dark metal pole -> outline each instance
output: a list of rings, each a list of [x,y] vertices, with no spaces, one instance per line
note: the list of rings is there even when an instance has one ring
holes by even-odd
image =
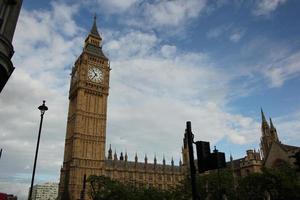
[[[193,141],[194,137],[191,130],[191,122],[189,121],[187,122],[186,123],[186,128],[188,143],[189,156],[190,170],[191,177],[192,193],[192,199],[195,200],[200,200],[200,196],[197,190],[196,181],[196,169],[194,163],[193,145]]]
[[[29,193],[28,200],[31,200],[32,196],[32,193],[34,181],[36,166],[37,159],[39,146],[41,132],[43,120],[43,117],[46,110],[48,110],[48,109],[45,105],[45,101],[43,101],[43,105],[39,106],[39,110],[41,111],[41,117],[40,121],[38,137],[36,149],[35,156],[34,164],[33,168],[33,172],[31,182],[30,192]]]
[[[85,198],[86,183],[86,174],[84,174],[83,183],[83,187],[81,193],[80,200],[84,200]]]

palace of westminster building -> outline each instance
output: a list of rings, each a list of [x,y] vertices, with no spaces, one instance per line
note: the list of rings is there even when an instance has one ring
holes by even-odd
[[[80,199],[80,193],[83,187],[84,176],[88,177],[91,175],[101,175],[106,176],[124,183],[129,182],[138,186],[144,185],[163,189],[167,189],[176,186],[187,174],[188,153],[186,136],[183,140],[182,159],[178,165],[174,165],[173,158],[170,164],[166,164],[165,158],[162,164],[158,164],[155,156],[153,163],[148,163],[147,155],[141,163],[136,154],[134,161],[129,161],[127,154],[118,156],[109,148],[107,156],[105,156],[107,108],[107,101],[109,93],[110,64],[109,60],[104,54],[102,50],[102,39],[97,29],[95,18],[92,28],[85,41],[82,53],[77,59],[72,69],[69,96],[69,106],[66,133],[63,165],[61,169],[59,189],[59,198],[61,199],[67,192],[70,200],[76,200]],[[289,155],[300,148],[284,145],[279,141],[276,130],[271,121],[270,128],[262,111],[262,130],[261,147],[263,159],[261,159],[261,154],[252,150],[248,150],[245,158],[234,160],[232,158],[227,167],[231,167],[235,176],[243,176],[251,172],[259,172],[263,165],[269,165],[280,164],[280,162],[287,162],[292,163],[291,159]],[[277,155],[281,155],[279,159]]]

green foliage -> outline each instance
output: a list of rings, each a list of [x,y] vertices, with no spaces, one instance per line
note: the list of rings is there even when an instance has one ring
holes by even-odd
[[[271,169],[263,169],[262,173],[253,173],[244,178],[240,181],[238,189],[239,197],[246,200],[263,200],[268,193],[272,200],[297,199],[300,199],[300,195],[299,193],[300,189],[300,185],[298,176],[295,170],[286,166],[282,166],[281,168]]]
[[[225,194],[228,199],[234,200],[236,199],[236,195],[233,176],[231,170],[227,169],[222,169],[218,170],[210,171],[210,174],[200,175],[198,179],[199,186],[198,187],[202,198],[204,199],[208,198],[212,200],[218,200],[223,198],[221,197]]]
[[[299,151],[294,154],[296,155],[291,156],[295,158],[295,160],[294,164],[296,165],[298,173],[299,171],[300,173],[300,149]]]
[[[163,200],[173,200],[177,199],[173,190],[169,191],[165,191],[157,189],[150,187],[151,188],[141,187],[139,188],[129,184],[126,185],[119,182],[103,176],[90,176],[87,180],[91,187],[89,193],[93,200],[158,200],[156,199]]]
[[[272,200],[292,200],[300,199],[300,192],[299,174],[293,169],[287,166],[282,166],[281,168],[273,169],[263,169],[262,173],[253,173],[237,181],[238,186],[236,187],[231,170],[227,169],[220,170],[219,173],[216,171],[212,171],[208,174],[198,176],[198,190],[200,193],[202,199],[218,200],[222,199],[222,195],[226,195],[227,199],[234,200],[262,200],[266,198],[266,194],[268,193]],[[87,180],[90,186],[89,194],[93,200],[191,200],[191,183],[189,178],[182,181],[178,187],[168,190],[160,190],[155,188],[137,187],[127,183],[126,185],[103,176],[90,176]]]

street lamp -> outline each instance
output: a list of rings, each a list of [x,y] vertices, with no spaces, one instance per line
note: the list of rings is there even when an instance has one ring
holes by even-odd
[[[37,144],[36,148],[34,164],[33,169],[31,184],[30,191],[29,195],[28,200],[31,200],[33,187],[34,181],[35,172],[37,159],[39,146],[41,131],[42,127],[43,117],[45,113],[48,109],[48,108],[45,104],[45,100],[44,100],[42,105],[37,108],[40,110],[41,114],[41,116],[39,130]]]

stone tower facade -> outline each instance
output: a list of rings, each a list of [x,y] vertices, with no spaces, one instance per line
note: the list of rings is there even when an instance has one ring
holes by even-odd
[[[80,199],[83,186],[84,176],[88,177],[91,175],[101,175],[106,176],[124,183],[129,183],[137,186],[154,187],[162,189],[169,189],[175,186],[184,179],[185,173],[185,168],[180,161],[179,166],[174,164],[173,158],[168,165],[163,157],[162,163],[158,163],[155,155],[153,163],[148,162],[148,158],[146,154],[143,161],[139,163],[137,153],[135,156],[134,161],[130,161],[126,152],[118,157],[116,150],[113,154],[110,144],[106,158],[105,154],[106,130],[107,108],[107,102],[109,91],[109,80],[110,66],[108,58],[103,54],[101,45],[102,39],[97,29],[96,22],[94,18],[94,23],[90,32],[85,41],[83,51],[76,61],[71,74],[71,80],[69,94],[69,107],[65,142],[64,161],[61,169],[58,199],[67,200],[76,200]],[[187,147],[185,143],[183,148],[185,160],[187,155],[186,151]],[[89,199],[88,195],[85,195],[85,199]]]
[[[265,117],[263,110],[261,109],[262,122],[261,127],[262,136],[261,137],[261,142],[260,147],[261,145],[261,151],[263,159],[264,159],[269,151],[270,147],[271,147],[272,143],[277,142],[281,143],[280,142],[278,138],[277,131],[273,124],[271,117],[270,120],[270,126],[268,123]]]
[[[71,198],[72,200],[79,199],[84,176],[104,174],[105,150],[106,127],[107,111],[107,101],[109,90],[109,74],[110,70],[109,61],[103,53],[101,44],[102,39],[97,29],[95,17],[94,23],[90,32],[85,41],[83,51],[76,61],[71,74],[71,80],[69,94],[69,105],[65,145],[63,166],[61,170],[59,192],[59,196],[65,197],[61,199]]]

